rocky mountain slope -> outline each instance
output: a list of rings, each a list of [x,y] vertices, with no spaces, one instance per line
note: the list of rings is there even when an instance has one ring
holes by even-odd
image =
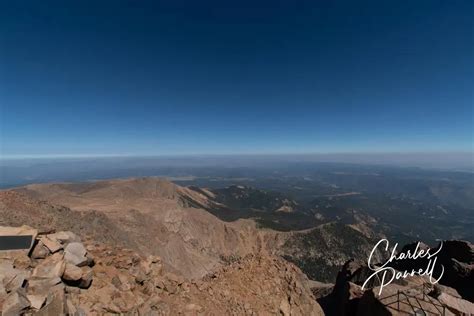
[[[143,178],[137,179],[115,180],[73,184],[46,184],[30,185],[14,191],[31,199],[38,199],[65,206],[68,212],[79,212],[75,217],[105,217],[115,236],[127,246],[132,246],[140,253],[147,255],[160,255],[168,268],[182,274],[188,278],[200,277],[211,271],[219,265],[222,257],[240,257],[267,249],[264,245],[269,236],[258,231],[253,221],[245,220],[229,223],[220,220],[205,210],[188,206],[185,197],[206,204],[208,200],[202,194],[157,178]],[[23,220],[4,224],[36,224],[23,217]],[[12,210],[11,204],[7,200],[0,209]],[[99,234],[108,234],[108,231],[100,231]],[[115,239],[110,236],[105,239]]]
[[[151,177],[81,183],[41,184],[30,185],[10,191],[0,192],[0,213],[5,213],[3,225],[16,225],[27,224],[37,227],[38,223],[35,219],[45,217],[46,223],[50,217],[68,217],[57,227],[80,233],[79,226],[89,237],[96,233],[95,239],[118,242],[143,254],[160,256],[166,267],[189,278],[200,277],[220,266],[229,258],[238,258],[257,253],[278,254],[295,263],[311,277],[324,281],[332,280],[340,267],[349,258],[365,254],[369,244],[373,243],[371,238],[352,225],[338,224],[338,229],[333,229],[333,224],[302,231],[283,232],[261,227],[255,220],[237,217],[232,221],[222,220],[222,213],[235,214],[237,206],[244,207],[251,205],[263,209],[255,211],[258,215],[263,212],[292,218],[268,217],[266,220],[299,221],[302,211],[284,212],[279,210],[290,202],[273,194],[248,188],[231,187],[212,191],[202,188],[186,188],[161,179]],[[36,208],[40,203],[44,212],[33,217],[23,216],[14,221],[7,212],[22,214],[30,207]],[[89,229],[89,223],[105,223],[105,230]],[[353,241],[361,241],[357,248],[352,248]],[[70,222],[84,225],[63,225]],[[230,200],[231,207],[223,203]],[[65,205],[61,208],[51,204]],[[53,210],[62,209],[61,214]],[[217,218],[215,212],[221,212]]]
[[[232,262],[198,280],[186,281],[183,277],[163,270],[163,265],[160,258],[155,256],[144,257],[131,250],[119,247],[114,247],[90,240],[82,242],[80,237],[71,232],[59,232],[47,234],[38,234],[36,230],[26,227],[16,228],[0,227],[0,233],[33,235],[35,241],[31,251],[20,250],[0,252],[0,309],[3,315],[31,314],[36,315],[93,315],[116,314],[147,315],[307,315],[323,315],[321,308],[315,300],[308,285],[308,279],[298,268],[277,257],[267,256],[248,256]]]

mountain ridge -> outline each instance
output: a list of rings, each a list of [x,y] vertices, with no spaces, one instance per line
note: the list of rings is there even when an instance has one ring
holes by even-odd
[[[81,221],[82,216],[93,223],[98,221],[94,217],[102,218],[106,223],[107,231],[114,231],[114,238],[100,237],[106,241],[120,242],[135,249],[140,253],[160,256],[170,271],[183,274],[187,278],[201,277],[223,264],[223,258],[241,257],[261,252],[278,255],[298,264],[302,269],[312,277],[325,275],[323,271],[331,271],[322,281],[331,280],[340,266],[355,253],[350,249],[342,249],[321,261],[316,259],[316,265],[309,267],[301,262],[307,257],[299,253],[312,253],[311,258],[322,258],[318,253],[327,253],[328,244],[348,244],[351,239],[362,240],[363,249],[358,255],[367,252],[372,239],[364,235],[357,229],[344,224],[340,227],[349,234],[339,242],[336,231],[329,231],[322,226],[315,226],[300,230],[286,231],[279,231],[263,227],[260,220],[245,217],[230,221],[224,221],[214,212],[236,212],[233,208],[226,205],[215,197],[228,191],[183,187],[157,177],[139,178],[119,179],[81,183],[61,183],[35,184],[17,188],[2,194],[20,194],[33,201],[43,200],[50,209],[63,208],[67,214],[71,213],[77,222],[88,226],[87,222]],[[323,243],[311,243],[310,249],[300,249],[293,244],[303,245],[299,240],[310,238],[312,234],[320,235],[324,231]],[[240,188],[246,192],[250,190],[251,195],[264,196],[264,200],[248,201],[252,205],[267,201],[273,206],[273,196],[251,188]],[[278,212],[279,203],[284,202],[286,198],[281,198],[274,207],[263,213],[277,216],[297,217],[299,212]],[[21,221],[4,223],[5,225],[29,223],[34,227],[36,223],[25,215]],[[60,228],[74,230],[73,224]],[[17,212],[25,212],[17,205]],[[8,207],[3,206],[0,210],[4,212]],[[88,232],[92,236],[97,232]]]

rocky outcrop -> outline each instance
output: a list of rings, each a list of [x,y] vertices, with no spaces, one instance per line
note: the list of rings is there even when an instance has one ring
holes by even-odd
[[[472,243],[465,241],[451,240],[449,241],[444,241],[443,248],[440,253],[439,258],[439,262],[445,266],[445,272],[440,282],[442,284],[456,289],[463,298],[468,300],[474,303],[474,246]]]
[[[90,289],[76,296],[75,304],[82,307],[89,314],[99,314],[104,312],[146,315],[154,313],[169,315],[183,314],[230,315],[277,314],[288,315],[323,315],[322,311],[312,295],[305,276],[294,266],[276,257],[260,256],[250,256],[238,259],[200,279],[189,281],[180,276],[165,270],[160,258],[151,256],[144,260],[132,252],[124,249],[113,249],[97,245],[89,247],[95,253],[105,253],[109,256],[95,257],[97,263],[93,268],[95,275],[93,284]],[[107,299],[113,297],[112,302]]]
[[[75,243],[83,247],[78,236],[70,232],[62,232],[58,234],[33,234],[33,249],[25,250],[4,251],[0,252],[0,278],[2,286],[0,290],[0,302],[2,306],[2,315],[17,315],[21,313],[36,313],[40,315],[59,315],[68,313],[67,304],[68,297],[67,292],[67,287],[72,286],[78,288],[87,288],[91,282],[90,267],[94,262],[92,258],[87,252],[83,253],[87,265],[80,269],[76,262],[70,262],[67,258],[67,249]],[[33,228],[22,227],[22,230],[16,233],[20,234],[25,231],[36,232]],[[0,227],[0,231],[14,231],[9,227]],[[75,279],[72,283],[71,275]],[[75,239],[74,243],[70,242]],[[68,238],[60,238],[66,236]]]
[[[83,241],[74,233],[62,231],[55,233],[38,234],[31,252],[21,251],[0,252],[0,277],[2,286],[0,290],[0,305],[3,315],[16,315],[24,313],[38,315],[92,315],[115,314],[148,315],[195,315],[199,314],[212,315],[254,315],[258,314],[305,315],[324,315],[311,292],[308,279],[297,267],[280,258],[266,255],[250,255],[230,260],[227,264],[202,278],[189,280],[166,269],[161,259],[156,256],[145,257],[129,249],[97,242],[87,239]]]

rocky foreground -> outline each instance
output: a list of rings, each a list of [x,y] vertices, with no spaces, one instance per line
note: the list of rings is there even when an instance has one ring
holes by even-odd
[[[33,242],[29,250],[0,251],[0,304],[3,315],[33,314],[38,315],[93,315],[116,314],[147,315],[323,315],[321,308],[315,299],[309,287],[308,279],[297,267],[277,257],[252,255],[239,259],[228,258],[228,264],[216,271],[196,280],[186,280],[182,277],[165,270],[160,258],[155,256],[142,257],[132,250],[114,247],[82,238],[71,232],[41,232],[26,226],[21,227],[0,227],[0,233],[4,235],[33,235]]]

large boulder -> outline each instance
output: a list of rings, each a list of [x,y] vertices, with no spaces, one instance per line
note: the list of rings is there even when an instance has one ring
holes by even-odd
[[[65,267],[65,262],[62,253],[55,253],[39,263],[33,271],[32,273],[32,277],[47,278],[51,278],[60,277],[63,275]]]

